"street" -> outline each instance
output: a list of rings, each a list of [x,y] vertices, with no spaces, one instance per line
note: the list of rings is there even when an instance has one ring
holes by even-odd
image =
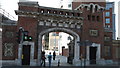
[[[118,66],[114,65],[109,65],[107,66],[108,65],[99,66],[95,65],[87,66],[83,67],[85,66],[80,67],[82,66],[75,66],[71,64],[68,64],[67,61],[67,57],[59,55],[57,55],[55,60],[52,60],[52,63],[50,68],[116,68],[120,68],[119,64]],[[46,62],[46,67],[34,66],[4,66],[1,68],[49,68],[48,63],[48,59],[46,54],[46,59],[47,57]],[[60,66],[58,67],[58,61],[60,58]]]

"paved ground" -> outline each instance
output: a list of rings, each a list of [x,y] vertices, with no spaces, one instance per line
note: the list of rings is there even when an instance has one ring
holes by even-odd
[[[60,60],[60,66],[72,66],[72,64],[68,64],[67,61],[67,57],[59,55],[60,56],[57,55],[55,60],[52,60],[52,64],[50,65],[54,66],[58,66],[58,60]],[[46,66],[48,66],[48,59],[46,55],[47,60],[46,58]]]
[[[52,60],[52,67],[49,67],[52,68],[120,68],[120,66],[119,65],[115,66],[113,65],[109,66],[111,65],[105,66],[94,66],[96,65],[90,66],[84,66],[86,67],[82,66],[84,67],[78,66],[73,66],[72,64],[68,64],[67,61],[67,57],[63,56],[56,56],[56,60]],[[49,68],[48,66],[48,59],[47,59],[46,60],[46,67],[34,66],[5,66],[1,68]],[[60,59],[60,66],[58,67],[58,63],[57,65],[58,62],[58,59]],[[46,57],[47,58],[47,55]]]
[[[34,66],[7,66],[5,67],[1,67],[4,68],[120,68],[120,66],[88,66],[84,67],[78,66],[59,66],[61,67],[54,66],[50,67],[46,66],[47,67]]]

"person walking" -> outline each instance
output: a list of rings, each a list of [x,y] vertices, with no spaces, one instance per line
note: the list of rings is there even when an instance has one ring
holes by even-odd
[[[56,54],[54,50],[53,55],[53,60],[55,60]]]
[[[42,51],[41,56],[41,66],[43,66],[43,63],[45,68],[45,59],[46,59],[45,55],[45,51]]]
[[[51,51],[48,56],[49,66],[50,68],[51,66],[51,62],[52,58]]]

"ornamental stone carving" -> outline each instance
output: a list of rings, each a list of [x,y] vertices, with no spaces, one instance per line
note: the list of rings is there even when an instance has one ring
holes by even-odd
[[[12,43],[5,43],[4,46],[4,56],[8,56],[6,57],[10,56],[13,56],[13,48],[14,44]]]

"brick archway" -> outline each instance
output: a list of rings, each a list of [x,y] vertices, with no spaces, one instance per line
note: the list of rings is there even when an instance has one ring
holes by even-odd
[[[57,28],[53,28],[47,29],[45,30],[40,32],[39,34],[38,47],[38,60],[37,58],[38,62],[38,65],[40,65],[40,60],[42,47],[42,36],[46,33],[48,33],[54,31],[60,31],[65,32],[72,35],[75,39],[74,55],[73,64],[73,65],[77,65],[80,60],[79,59],[79,55],[80,51],[79,48],[80,48],[78,44],[77,45],[77,41],[80,41],[80,36],[75,32],[69,29],[63,28],[59,28],[55,27]]]

